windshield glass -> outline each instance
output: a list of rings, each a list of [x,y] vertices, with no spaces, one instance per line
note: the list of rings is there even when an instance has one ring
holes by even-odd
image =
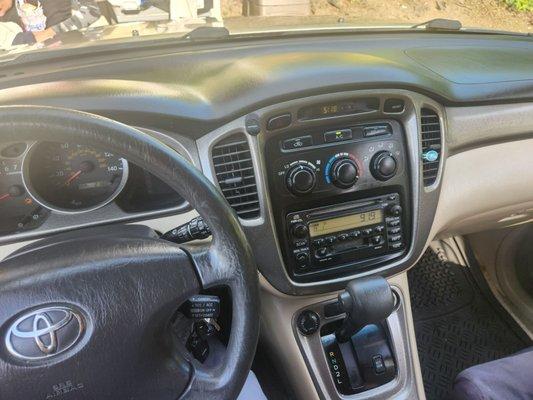
[[[64,46],[89,46],[96,42],[111,40],[131,40],[153,35],[181,38],[188,32],[198,27],[226,27],[231,34],[268,32],[273,35],[279,32],[316,29],[424,29],[428,27],[424,22],[436,19],[451,19],[460,21],[465,31],[469,29],[484,29],[523,33],[533,33],[533,0],[297,0],[57,0],[0,0],[0,51],[3,55],[43,48],[53,49]],[[459,29],[456,23],[447,29]]]

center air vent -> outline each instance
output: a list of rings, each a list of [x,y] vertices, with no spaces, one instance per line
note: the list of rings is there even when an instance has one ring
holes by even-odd
[[[213,147],[212,154],[212,159],[217,180],[222,191],[226,199],[230,205],[236,212],[240,218],[249,219],[258,217],[260,213],[260,208],[256,182],[254,172],[250,149],[244,135],[239,134],[226,139],[218,143]]]
[[[430,186],[435,183],[437,178],[441,159],[442,141],[442,135],[440,121],[438,114],[434,111],[424,107],[421,111],[421,132],[423,171],[424,186]]]

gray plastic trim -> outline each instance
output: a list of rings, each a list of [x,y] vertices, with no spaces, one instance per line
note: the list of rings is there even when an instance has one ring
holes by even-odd
[[[407,90],[361,90],[308,97],[263,108],[253,113],[260,121],[261,131],[258,136],[246,135],[251,150],[260,200],[261,214],[259,218],[248,220],[240,219],[254,252],[259,269],[268,281],[277,289],[284,293],[298,295],[329,292],[343,288],[347,281],[364,276],[377,274],[390,276],[405,270],[414,265],[425,249],[437,206],[441,180],[446,158],[446,121],[444,107],[427,97]],[[410,166],[412,222],[411,245],[405,256],[388,264],[370,271],[355,273],[349,276],[310,283],[295,282],[288,275],[283,261],[274,224],[267,184],[265,150],[266,139],[283,133],[287,130],[270,132],[266,131],[266,122],[272,116],[289,112],[293,115],[293,122],[289,129],[314,127],[324,125],[324,120],[297,121],[297,110],[306,105],[328,101],[345,99],[355,97],[379,97],[382,105],[385,98],[392,97],[405,99],[406,105],[403,113],[394,114],[395,119],[401,122],[404,127],[408,159]],[[420,127],[420,109],[425,107],[435,110],[440,116],[442,132],[442,147],[440,170],[435,184],[429,187],[423,187],[421,156]],[[245,133],[245,115],[212,132],[197,140],[199,156],[204,174],[217,186],[211,159],[211,150],[214,144],[226,137],[239,132]],[[359,116],[350,116],[327,119],[332,123],[338,124],[344,121],[350,124],[371,118],[390,118],[394,115],[377,111]]]
[[[292,322],[293,331],[306,363],[309,369],[319,395],[321,399],[358,400],[374,399],[378,400],[393,399],[407,399],[414,400],[418,397],[412,357],[413,351],[408,336],[407,316],[404,303],[403,294],[400,288],[392,285],[393,292],[398,296],[399,302],[393,312],[386,321],[390,332],[392,349],[397,365],[397,377],[392,381],[379,387],[360,393],[348,396],[340,394],[337,390],[333,381],[325,354],[320,339],[320,328],[314,335],[304,336],[298,332],[296,320],[300,312],[306,310],[314,311],[320,316],[321,326],[343,318],[344,314],[326,319],[323,312],[324,305],[336,301],[334,299],[313,304],[299,310],[294,314]]]

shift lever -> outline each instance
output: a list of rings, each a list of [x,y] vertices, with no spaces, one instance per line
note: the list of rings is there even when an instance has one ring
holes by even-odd
[[[343,343],[348,341],[354,335],[367,325],[372,324],[377,324],[386,319],[393,311],[395,302],[393,293],[387,281],[381,277],[369,277],[350,281],[347,285],[345,291],[338,295],[339,308],[347,315],[341,327],[335,332],[338,342]]]

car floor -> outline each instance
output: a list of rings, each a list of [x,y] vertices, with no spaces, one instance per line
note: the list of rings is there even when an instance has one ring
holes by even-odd
[[[260,341],[256,353],[253,363],[252,369],[256,375],[262,389],[268,400],[295,400],[296,398],[294,394],[293,394],[287,381],[282,375],[272,359],[268,349]]]
[[[426,395],[428,400],[446,399],[450,392],[456,375],[468,367],[504,357],[514,353],[531,345],[531,341],[498,303],[485,285],[476,266],[464,267],[453,263],[440,261],[433,251],[428,250],[421,260],[408,273],[413,315],[419,356]]]

